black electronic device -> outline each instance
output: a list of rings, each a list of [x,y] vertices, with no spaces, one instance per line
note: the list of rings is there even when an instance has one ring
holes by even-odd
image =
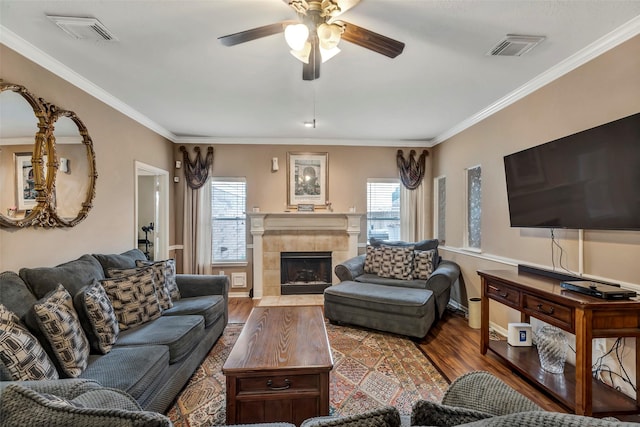
[[[589,281],[566,281],[561,283],[561,287],[565,289],[577,292],[599,298],[609,300],[622,300],[632,298],[638,296],[635,291],[624,289],[619,286]]]
[[[528,227],[611,230],[615,229],[640,230],[640,151],[640,112],[630,116],[542,144],[504,157],[504,162],[511,227]]]

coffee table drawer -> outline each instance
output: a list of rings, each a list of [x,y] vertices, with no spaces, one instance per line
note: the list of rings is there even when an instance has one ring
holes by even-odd
[[[281,392],[294,392],[314,390],[316,391],[320,389],[319,375],[280,375],[276,376],[265,376],[237,378],[237,394],[246,393]]]

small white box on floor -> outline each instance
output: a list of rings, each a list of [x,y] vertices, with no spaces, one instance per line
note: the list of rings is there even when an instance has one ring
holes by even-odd
[[[532,329],[530,324],[526,323],[508,323],[508,344],[512,346],[532,346]]]

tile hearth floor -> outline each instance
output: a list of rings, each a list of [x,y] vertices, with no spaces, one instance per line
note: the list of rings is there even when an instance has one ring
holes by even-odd
[[[324,302],[324,298],[323,294],[314,294],[312,295],[294,295],[272,296],[263,296],[256,305],[260,307],[271,306],[301,306],[318,305],[322,306]]]

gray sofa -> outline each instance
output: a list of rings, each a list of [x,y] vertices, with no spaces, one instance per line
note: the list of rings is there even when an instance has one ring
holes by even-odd
[[[93,380],[103,387],[124,391],[136,400],[141,409],[164,413],[223,332],[228,320],[228,294],[229,284],[227,276],[183,275],[177,274],[175,280],[182,298],[173,301],[173,307],[164,311],[159,318],[129,329],[121,331],[111,351],[106,354],[91,354],[86,368],[77,379],[63,379],[48,381],[56,384],[57,390],[64,389],[64,384],[72,386],[82,379]],[[146,260],[144,254],[136,248],[121,254],[99,255],[84,255],[78,259],[54,267],[24,268],[19,271],[19,275],[13,272],[0,272],[0,303],[24,321],[32,306],[60,283],[74,296],[80,289],[96,280],[104,279],[108,268],[128,269],[135,267],[137,260]],[[0,392],[14,382],[8,381],[7,373],[0,362]],[[29,328],[42,344],[44,339],[39,332]],[[81,317],[82,328],[87,328]]]
[[[414,279],[408,280],[384,277],[365,271],[366,254],[352,258],[336,266],[334,271],[341,282],[324,290],[324,301],[325,315],[331,322],[351,324],[412,337],[421,338],[425,336],[435,321],[443,315],[450,298],[451,286],[458,280],[460,273],[459,266],[453,262],[441,260],[437,250],[439,242],[434,239],[413,243],[397,241],[387,241],[371,238],[370,247],[392,246],[399,247],[412,247],[417,251],[434,251],[433,270],[427,279]]]

